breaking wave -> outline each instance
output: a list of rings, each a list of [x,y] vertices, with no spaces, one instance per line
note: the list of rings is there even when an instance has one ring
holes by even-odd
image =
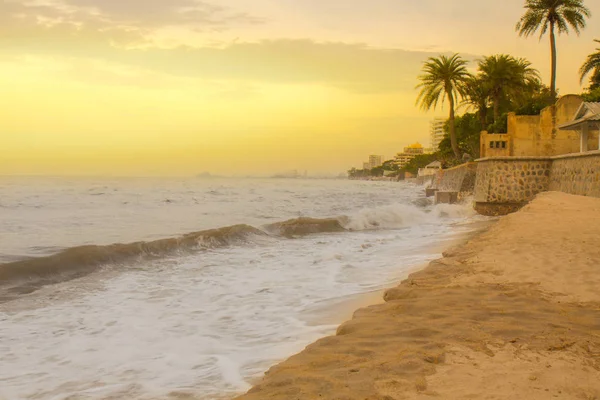
[[[163,239],[153,241],[106,245],[102,246],[94,245],[79,246],[63,250],[53,255],[12,262],[0,265],[0,284],[20,282],[18,286],[13,287],[10,292],[22,294],[31,292],[44,285],[78,278],[93,273],[103,266],[109,264],[117,264],[150,258],[164,257],[175,253],[196,251],[227,246],[233,244],[247,242],[251,236],[261,236],[267,234],[263,231],[247,225],[238,225],[223,228],[190,233],[179,237]],[[28,284],[22,284],[24,280]]]
[[[427,210],[415,205],[396,204],[369,209],[365,209],[351,216],[343,216],[331,218],[313,218],[303,217],[275,223],[258,228],[247,225],[238,225],[186,234],[179,237],[163,239],[153,241],[106,245],[88,245],[69,248],[52,255],[0,264],[0,287],[10,285],[8,291],[17,294],[29,293],[42,286],[82,277],[95,272],[106,265],[116,265],[179,254],[252,243],[259,237],[271,237],[287,239],[314,234],[335,233],[381,229],[396,229],[424,223],[433,223],[440,218],[465,216],[469,213],[464,206],[448,205],[436,206]]]
[[[331,233],[347,231],[348,229],[343,226],[344,221],[346,221],[348,217],[340,217],[336,218],[327,218],[323,219],[309,218],[299,218],[267,225],[265,227],[266,231],[285,237],[293,237],[321,233]]]

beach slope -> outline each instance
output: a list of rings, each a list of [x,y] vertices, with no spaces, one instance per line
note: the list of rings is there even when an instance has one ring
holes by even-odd
[[[320,340],[269,371],[263,380],[239,400],[296,399],[391,400],[410,399],[600,399],[600,200],[552,192],[542,194],[519,212],[505,217],[485,232],[453,250],[424,270],[413,274],[399,286],[385,293],[385,303],[356,311],[352,320],[340,326],[336,335]]]

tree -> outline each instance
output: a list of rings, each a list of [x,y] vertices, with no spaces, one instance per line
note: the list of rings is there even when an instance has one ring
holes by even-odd
[[[455,122],[456,126],[456,132],[458,144],[461,151],[472,156],[472,158],[478,158],[480,154],[480,135],[481,131],[479,117],[474,113],[466,113],[463,115],[457,117]],[[446,159],[452,150],[451,149],[450,141],[447,135],[441,142],[439,146],[439,159],[442,160]],[[447,123],[444,128],[446,132],[449,132],[449,127]]]
[[[455,117],[455,106],[459,98],[463,97],[465,93],[465,85],[467,81],[471,76],[466,67],[467,61],[461,58],[457,53],[449,57],[441,54],[438,58],[432,57],[425,62],[423,68],[423,74],[419,76],[420,84],[416,86],[420,91],[417,102],[423,110],[435,109],[440,101],[443,104],[447,97],[449,105],[449,113],[450,135],[453,150],[456,158],[460,158],[459,148],[457,143],[454,123]]]
[[[581,31],[586,25],[586,18],[591,17],[591,12],[584,4],[583,0],[525,0],[525,7],[526,11],[517,24],[516,29],[520,36],[528,37],[534,34],[535,32],[540,31],[540,39],[549,31],[550,35],[552,68],[551,79],[551,93],[554,99],[556,97],[557,51],[556,46],[556,31],[560,34],[564,33],[569,34],[569,26],[579,35]]]
[[[586,76],[590,73],[592,73],[590,91],[595,89],[600,86],[600,48],[597,48],[595,53],[589,55],[580,70],[580,83],[584,83],[583,82]],[[600,40],[596,40],[594,41],[600,43]]]
[[[526,95],[516,101],[513,109],[517,115],[539,115],[543,109],[555,103],[555,100],[551,94],[550,88],[538,82],[538,85],[532,85],[525,94]]]
[[[597,88],[589,90],[589,91],[583,93],[582,96],[585,102],[600,102],[600,87],[597,87]]]
[[[423,168],[434,161],[437,161],[438,154],[419,154],[409,161],[402,169],[402,171],[409,172],[412,174],[417,175],[419,168]]]
[[[383,166],[377,166],[379,167],[375,167],[370,170],[369,175],[375,177],[380,177],[384,175],[384,170]]]
[[[500,104],[503,99],[514,100],[521,98],[539,81],[539,75],[538,71],[532,68],[530,62],[524,59],[502,54],[489,56],[479,62],[480,81],[488,88],[489,93],[493,106],[494,123],[496,123],[500,117]]]
[[[488,84],[480,77],[472,77],[467,82],[465,89],[465,99],[462,105],[467,105],[475,108],[478,116],[481,127],[481,130],[486,130],[488,123],[487,121],[488,117],[488,103],[490,96],[490,89]]]
[[[399,169],[396,160],[392,159],[393,160],[388,160],[383,163],[382,166],[383,170],[386,171],[398,171]]]
[[[591,78],[590,81],[590,85],[588,89],[591,91],[595,90],[600,89],[600,68],[598,68],[594,73]]]

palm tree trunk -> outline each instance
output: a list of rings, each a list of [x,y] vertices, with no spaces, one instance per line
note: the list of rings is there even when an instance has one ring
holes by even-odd
[[[460,159],[460,152],[457,141],[456,135],[455,118],[454,99],[452,93],[448,92],[448,96],[450,108],[449,123],[449,130],[452,149],[457,159]]]
[[[483,131],[487,129],[487,111],[488,113],[487,107],[484,106],[479,109],[479,119],[481,126],[481,130]]]
[[[557,65],[557,51],[556,47],[555,28],[555,22],[551,20],[550,25],[550,33],[552,65],[551,82],[551,94],[554,101],[556,98],[556,87]]]
[[[494,95],[493,106],[494,122],[495,124],[498,120],[500,116],[499,113],[499,106],[500,100],[498,95]]]

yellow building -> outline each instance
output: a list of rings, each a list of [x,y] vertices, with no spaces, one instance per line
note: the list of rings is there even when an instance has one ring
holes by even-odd
[[[508,113],[508,132],[504,134],[493,134],[483,131],[480,136],[481,158],[505,156],[552,156],[579,152],[581,147],[580,140],[580,134],[579,130],[558,129],[563,125],[571,122],[583,103],[583,99],[576,95],[567,95],[560,98],[555,105],[543,109],[538,116],[518,116],[514,113]],[[588,135],[588,150],[598,150],[598,129],[592,129]]]
[[[424,154],[424,148],[420,143],[416,143],[404,148],[404,152],[397,154],[394,159],[396,165],[400,168],[402,168],[412,160],[415,156]]]

